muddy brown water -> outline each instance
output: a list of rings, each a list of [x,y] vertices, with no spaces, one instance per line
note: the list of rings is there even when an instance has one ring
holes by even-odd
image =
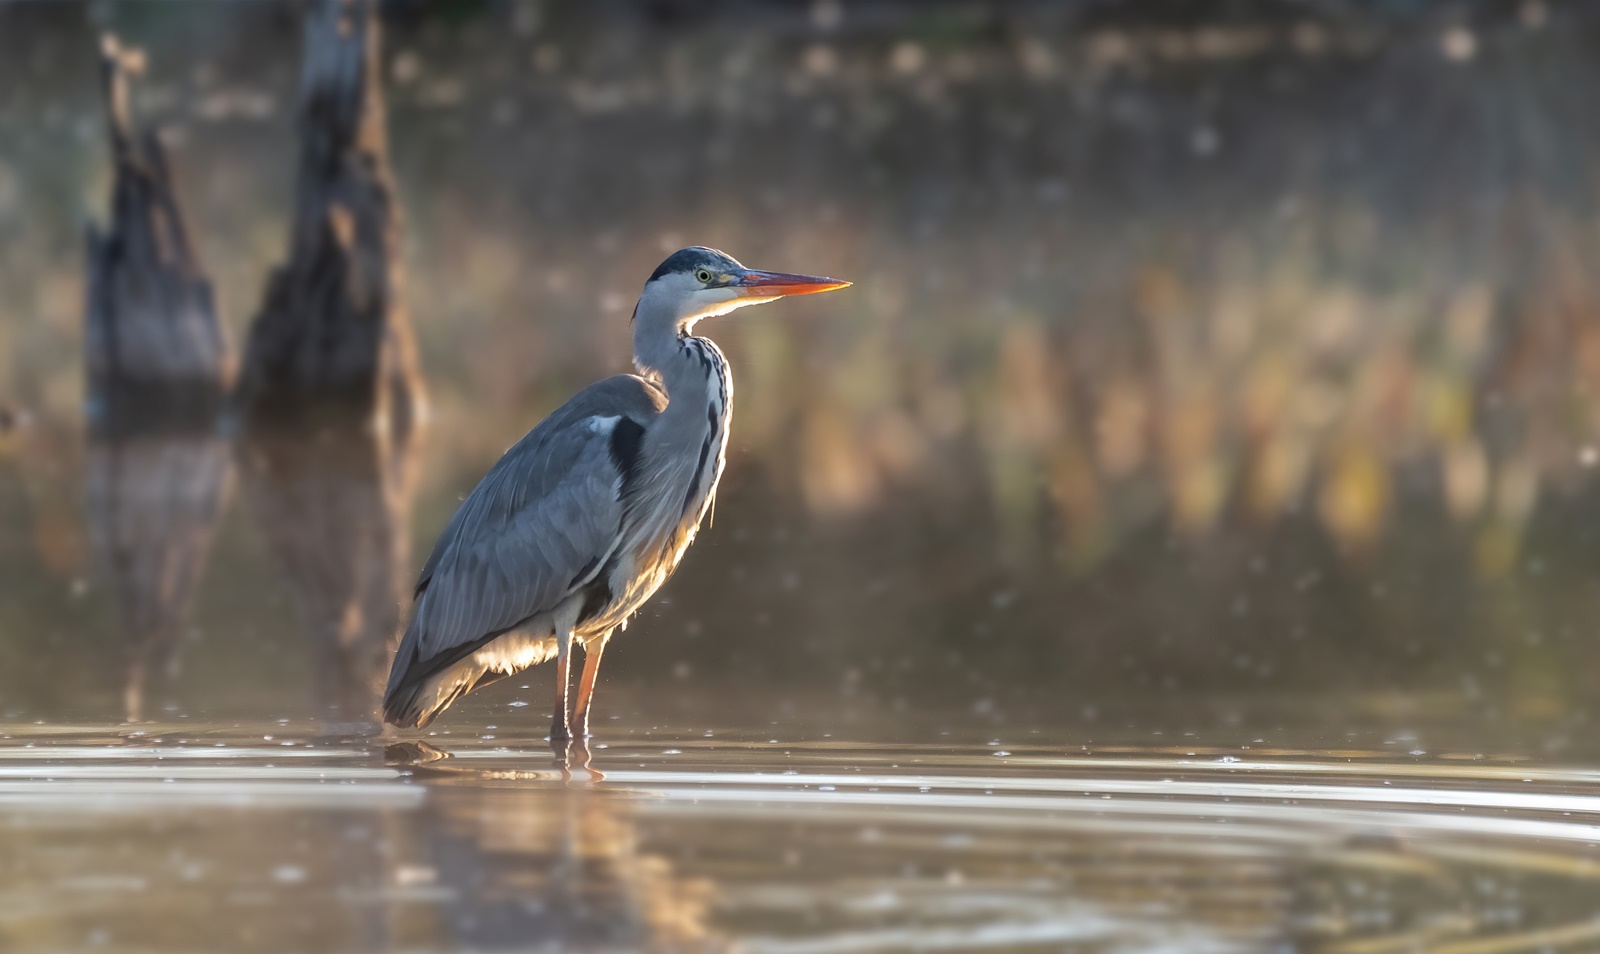
[[[1539,951],[1592,949],[1598,938],[1599,770],[1524,766],[1502,760],[1398,760],[1382,752],[1123,747],[1101,754],[1032,743],[910,746],[810,739],[637,726],[613,719],[581,764],[563,771],[542,739],[512,732],[449,733],[409,747],[307,736],[307,726],[277,722],[201,727],[186,724],[7,726],[0,761],[0,930],[9,950],[206,951],[364,950],[1117,951]]]
[[[795,7],[730,25],[610,14],[598,5],[477,5],[457,18],[399,17],[388,35],[392,152],[407,218],[406,296],[434,406],[415,441],[319,429],[251,438],[187,421],[110,434],[88,426],[81,372],[82,219],[104,209],[105,162],[92,59],[102,26],[151,52],[138,103],[166,131],[191,228],[237,342],[288,229],[296,23],[288,6],[127,4],[0,7],[0,895],[0,951],[65,951],[1585,951],[1600,948],[1600,639],[1600,300],[1591,91],[1600,21],[1584,4],[1523,3],[1460,21],[1390,12],[1352,28],[1077,21],[1052,4],[949,7],[844,4],[846,31]],[[753,266],[840,275],[853,289],[704,326],[728,354],[738,390],[727,472],[714,517],[680,572],[608,650],[588,768],[561,769],[543,739],[550,675],[540,670],[472,696],[423,734],[381,736],[369,717],[422,552],[493,458],[575,388],[627,366],[627,314],[641,281],[668,250],[692,241],[723,247]]]

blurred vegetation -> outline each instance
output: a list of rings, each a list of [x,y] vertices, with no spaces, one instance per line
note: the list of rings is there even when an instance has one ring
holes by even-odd
[[[666,251],[689,242],[720,246],[753,265],[836,274],[857,281],[850,294],[706,326],[730,354],[740,390],[732,458],[715,525],[615,664],[641,679],[678,667],[997,717],[1013,684],[1042,705],[1124,694],[1402,690],[1439,712],[1478,707],[1548,722],[1580,718],[1595,692],[1594,595],[1600,288],[1594,280],[1597,139],[1584,93],[1594,85],[1600,9],[1552,2],[1397,3],[770,3],[766,4],[391,4],[387,47],[393,152],[410,228],[408,293],[439,422],[428,442],[416,533],[428,540],[493,456],[577,386],[627,364],[626,317],[641,280]],[[93,83],[94,30],[111,25],[151,53],[143,110],[165,122],[195,233],[234,331],[250,316],[287,227],[297,24],[291,7],[199,8],[137,4],[0,7],[0,370],[0,400],[32,409],[40,422],[23,438],[0,438],[0,566],[67,585],[84,571],[79,490],[71,479],[80,398],[81,221],[104,202],[106,164]],[[66,626],[51,587],[4,589],[0,657],[25,658],[38,619]],[[236,531],[218,544],[233,573],[258,572],[259,545]],[[260,608],[248,600],[199,610],[215,624]]]

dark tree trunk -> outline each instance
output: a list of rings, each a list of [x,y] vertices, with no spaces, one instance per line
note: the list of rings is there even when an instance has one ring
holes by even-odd
[[[122,48],[109,34],[103,41],[101,63],[114,165],[111,221],[106,231],[90,225],[87,238],[86,355],[91,409],[98,413],[140,414],[152,404],[209,421],[229,385],[232,371],[228,345],[217,317],[211,286],[198,263],[177,198],[163,147],[154,133],[135,129],[129,102],[129,77],[142,68],[142,55]]]
[[[245,412],[254,420],[294,413],[308,406],[343,408],[384,417],[399,430],[409,429],[422,399],[422,385],[411,331],[402,304],[399,256],[401,222],[388,161],[385,110],[381,89],[377,23],[372,0],[317,0],[307,17],[299,119],[301,140],[294,225],[288,261],[271,275],[261,310],[250,332],[239,397]]]

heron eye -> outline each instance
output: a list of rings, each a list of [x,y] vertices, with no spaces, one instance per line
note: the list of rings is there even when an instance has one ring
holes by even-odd
[[[702,268],[695,272],[695,279],[703,284],[709,284],[713,277],[710,271]]]

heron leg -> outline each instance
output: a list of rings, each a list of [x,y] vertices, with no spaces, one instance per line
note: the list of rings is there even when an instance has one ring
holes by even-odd
[[[581,739],[589,737],[589,711],[602,655],[609,638],[608,633],[593,640],[585,646],[585,658],[573,716],[573,728],[575,737]]]
[[[572,632],[570,627],[558,627],[556,634],[558,652],[556,670],[557,686],[550,735],[551,742],[570,740],[571,736],[568,725],[567,708],[570,672]]]

